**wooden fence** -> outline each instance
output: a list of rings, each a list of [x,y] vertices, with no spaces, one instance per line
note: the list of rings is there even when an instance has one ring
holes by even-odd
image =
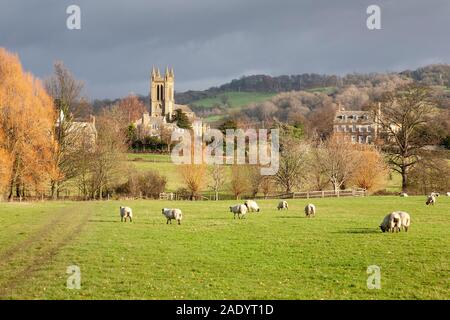
[[[351,196],[356,197],[363,196],[367,196],[367,189],[347,189],[345,190],[336,190],[338,191],[331,190],[313,191],[295,192],[284,194],[272,195],[265,197],[267,199],[304,199],[315,198],[338,197],[347,197]],[[261,197],[259,198],[265,198]]]
[[[367,196],[367,191],[364,189],[348,189],[346,190],[339,190],[335,192],[334,190],[314,191],[295,192],[280,194],[274,194],[266,196],[248,197],[242,197],[242,199],[250,198],[261,199],[303,199],[316,198],[339,197],[349,197],[351,196],[356,197]],[[159,193],[159,200],[195,200],[197,201],[214,200],[214,194],[209,194],[199,195],[193,199],[189,196],[185,196],[175,193]],[[36,201],[53,200],[47,196],[29,196],[24,198],[18,197],[13,197],[10,201],[19,202],[25,201],[30,202]],[[80,196],[62,196],[58,199],[60,200],[82,201],[87,200]],[[111,197],[107,196],[101,200],[117,199],[124,200],[129,200],[142,199],[142,197],[129,197],[125,196],[119,197]],[[234,196],[228,194],[226,195],[220,195],[220,200],[235,200]],[[2,199],[6,201],[8,199]]]

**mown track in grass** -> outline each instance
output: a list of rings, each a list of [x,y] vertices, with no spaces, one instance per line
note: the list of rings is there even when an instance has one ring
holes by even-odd
[[[18,285],[24,285],[24,283],[31,280],[34,273],[41,269],[45,269],[55,256],[62,250],[64,246],[72,242],[81,232],[88,221],[89,211],[85,206],[81,211],[79,205],[73,205],[66,208],[61,209],[54,213],[44,225],[33,231],[31,235],[0,253],[0,298],[14,296],[14,291]]]

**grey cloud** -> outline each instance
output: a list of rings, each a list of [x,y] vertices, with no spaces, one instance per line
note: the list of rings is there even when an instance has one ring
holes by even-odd
[[[205,0],[111,1],[73,0],[69,1],[31,0],[2,0],[0,10],[0,45],[19,54],[26,69],[41,77],[50,74],[54,60],[63,60],[76,76],[86,81],[87,93],[94,98],[115,98],[131,92],[147,94],[150,68],[153,64],[165,68],[168,64],[175,68],[177,90],[203,89],[243,75],[258,72],[276,75],[308,72],[329,73],[392,71],[418,67],[426,63],[449,62],[450,44],[447,40],[448,18],[450,14],[450,3],[445,0],[383,0],[317,1],[283,0]],[[366,9],[369,4],[379,4],[382,9],[382,30],[370,31],[365,27]],[[66,30],[66,6],[76,4],[82,8],[82,31]]]

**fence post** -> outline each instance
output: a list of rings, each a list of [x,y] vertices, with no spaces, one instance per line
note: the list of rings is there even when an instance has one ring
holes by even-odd
[[[322,191],[322,198],[326,197],[325,196],[325,193],[323,189]]]
[[[306,192],[307,199],[309,199],[309,191]]]

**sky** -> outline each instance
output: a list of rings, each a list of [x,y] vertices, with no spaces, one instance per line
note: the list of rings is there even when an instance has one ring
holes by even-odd
[[[117,98],[132,93],[148,95],[150,70],[154,64],[163,71],[167,65],[175,69],[176,91],[199,90],[222,84],[245,75],[258,74],[278,75],[307,73],[336,74],[396,71],[411,69],[434,63],[450,63],[450,1],[445,0],[267,0],[66,0],[0,0],[0,46],[18,54],[25,69],[44,79],[51,74],[54,61],[61,59],[77,78],[85,81],[85,94],[91,98]],[[81,30],[69,30],[65,24],[69,15],[65,12],[69,5],[78,5],[81,10]],[[381,30],[369,30],[365,22],[369,16],[366,12],[368,5],[378,5],[381,10]]]

